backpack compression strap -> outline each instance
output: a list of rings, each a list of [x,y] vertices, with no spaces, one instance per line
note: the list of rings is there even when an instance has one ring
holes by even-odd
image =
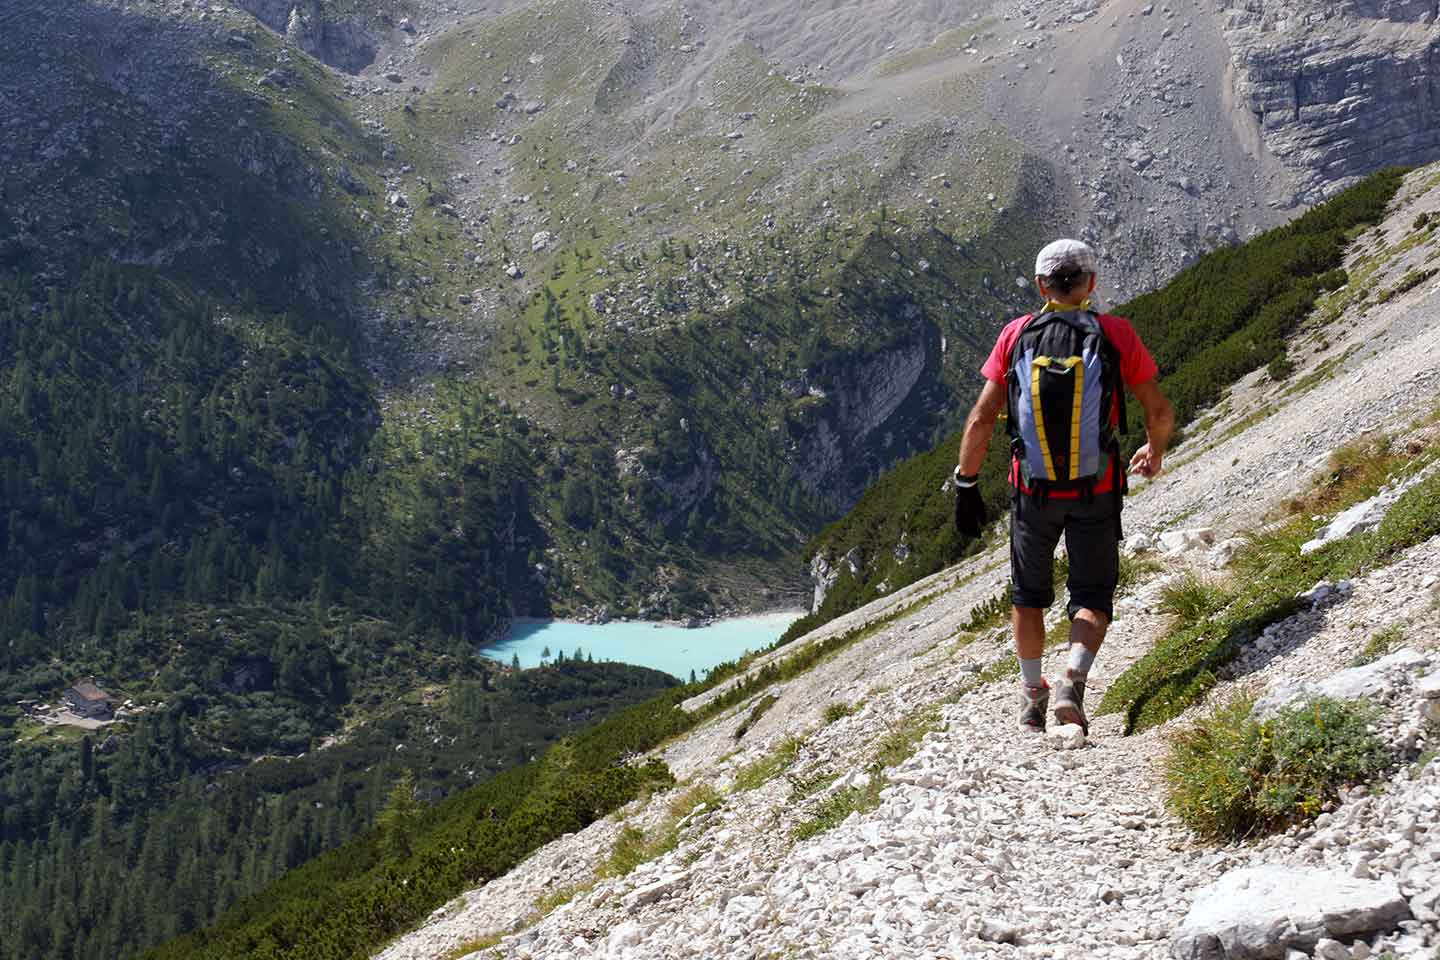
[[[1080,461],[1081,418],[1084,392],[1084,378],[1074,369],[1082,363],[1081,357],[1072,357],[1063,359],[1041,356],[1034,358],[1032,366],[1031,392],[1034,412],[1034,423],[1046,474],[1046,479],[1053,482],[1058,479],[1050,451],[1043,411],[1039,399],[1041,395],[1041,374],[1053,367],[1059,367],[1072,376],[1074,383],[1074,396],[1069,434],[1070,440],[1069,475],[1063,479],[1077,480]]]

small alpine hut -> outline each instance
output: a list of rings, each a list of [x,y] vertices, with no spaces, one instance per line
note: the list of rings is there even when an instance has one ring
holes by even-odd
[[[103,720],[111,718],[113,698],[97,686],[92,679],[73,684],[64,694],[64,701],[71,712],[82,718]]]

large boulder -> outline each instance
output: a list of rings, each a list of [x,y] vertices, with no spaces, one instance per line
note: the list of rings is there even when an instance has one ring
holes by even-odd
[[[1360,935],[1390,930],[1411,917],[1410,908],[1394,882],[1357,879],[1340,872],[1269,864],[1233,870],[1199,893],[1180,928],[1172,935],[1170,955],[1178,960],[1262,960],[1286,957],[1288,949],[1312,950],[1322,938],[1351,940]]]

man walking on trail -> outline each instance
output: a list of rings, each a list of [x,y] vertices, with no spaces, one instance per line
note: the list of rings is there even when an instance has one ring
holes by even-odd
[[[1054,602],[1053,559],[1060,536],[1065,535],[1068,558],[1068,614],[1071,622],[1068,667],[1055,692],[1055,721],[1089,728],[1083,705],[1086,677],[1111,621],[1119,567],[1120,513],[1126,478],[1120,469],[1118,435],[1124,431],[1124,389],[1133,393],[1143,407],[1147,440],[1130,461],[1128,471],[1149,479],[1158,475],[1173,426],[1173,410],[1155,383],[1157,367],[1127,320],[1091,310],[1089,298],[1095,287],[1097,259],[1093,249],[1078,240],[1060,239],[1043,248],[1036,259],[1035,282],[1046,303],[1038,313],[1019,317],[1005,325],[981,371],[987,381],[967,420],[954,477],[957,488],[956,523],[961,532],[977,537],[987,517],[976,482],[997,418],[1008,407],[1012,449],[1011,569],[1013,634],[1022,675],[1020,718],[1021,730],[1043,732],[1051,693],[1041,669],[1044,641],[1044,611]]]

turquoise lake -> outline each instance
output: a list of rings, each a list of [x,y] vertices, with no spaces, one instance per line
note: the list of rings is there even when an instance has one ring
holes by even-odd
[[[508,664],[516,654],[524,668],[538,666],[547,647],[552,657],[562,650],[568,658],[578,649],[598,661],[609,660],[658,669],[685,681],[693,669],[698,677],[716,665],[736,659],[745,652],[763,649],[773,643],[801,613],[796,611],[722,620],[708,626],[690,629],[678,625],[636,621],[593,624],[562,621],[517,621],[502,642],[480,651],[482,655]]]

